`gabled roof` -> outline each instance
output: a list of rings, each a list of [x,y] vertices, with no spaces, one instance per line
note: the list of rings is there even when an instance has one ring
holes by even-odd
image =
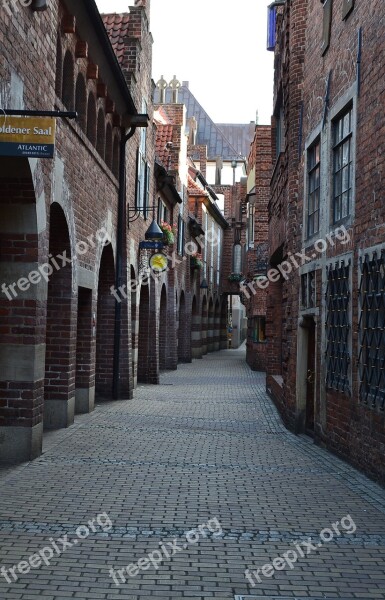
[[[126,43],[124,39],[128,37],[129,29],[129,23],[130,17],[129,13],[112,13],[101,15],[112,45],[120,65],[123,63],[125,47]]]
[[[226,161],[245,159],[249,153],[250,147],[254,134],[255,124],[223,126],[215,123],[190,91],[187,82],[183,82],[178,94],[178,104],[185,104],[187,111],[187,120],[194,116],[197,121],[197,145],[203,145],[208,147],[208,158],[212,160],[219,156]],[[170,89],[166,89],[166,104],[171,103],[172,98]],[[159,89],[155,90],[155,103],[159,103]],[[231,135],[232,141],[228,139],[227,134]]]

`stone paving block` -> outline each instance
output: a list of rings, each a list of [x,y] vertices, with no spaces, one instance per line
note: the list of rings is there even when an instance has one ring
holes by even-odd
[[[34,462],[0,472],[0,565],[8,569],[66,534],[73,545],[47,565],[33,569],[10,586],[0,574],[0,599],[19,600],[79,598],[86,600],[138,600],[158,597],[167,598],[233,600],[236,595],[288,598],[356,600],[385,599],[385,494],[384,490],[304,436],[295,436],[286,431],[265,389],[264,375],[249,370],[242,350],[216,353],[162,375],[160,386],[139,386],[134,400],[99,403],[93,415],[81,415],[73,428],[50,433],[45,442],[44,454]],[[182,549],[159,564],[117,586],[109,574],[109,568],[122,569],[175,540]],[[293,569],[277,570],[270,578],[264,577],[253,586],[245,577],[245,569],[256,570],[310,539],[318,547],[308,555],[299,556]],[[350,513],[357,529],[350,533],[346,530],[318,548],[320,532]],[[111,521],[111,527],[90,532],[86,539],[77,538],[77,529],[105,512]],[[186,534],[216,518],[220,526],[217,532],[202,533],[194,544],[187,541]]]

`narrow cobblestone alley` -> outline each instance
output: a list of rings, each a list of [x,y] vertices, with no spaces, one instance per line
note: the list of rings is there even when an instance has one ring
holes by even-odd
[[[93,414],[77,417],[74,427],[48,434],[43,455],[31,463],[1,473],[1,565],[10,581],[13,574],[8,570],[46,547],[59,547],[62,552],[23,574],[17,569],[17,582],[7,583],[4,574],[0,577],[0,597],[6,600],[61,599],[73,598],[137,600],[150,597],[223,600],[246,596],[269,598],[357,598],[361,600],[385,599],[385,492],[346,464],[316,446],[306,437],[288,434],[265,391],[264,375],[250,371],[243,350],[215,353],[163,375],[160,386],[140,385],[133,401],[99,404]],[[252,585],[245,577],[245,569],[256,571],[310,537],[317,547],[311,551],[303,544],[303,554],[291,568],[270,570]],[[156,562],[143,562],[141,571],[116,585],[108,572],[112,567],[115,573],[160,549],[162,545],[175,555]],[[356,532],[342,526],[331,541],[320,542],[319,533],[349,515],[356,525]],[[88,524],[99,515],[93,531]],[[70,544],[58,543],[67,534]],[[210,528],[197,528],[210,522]]]

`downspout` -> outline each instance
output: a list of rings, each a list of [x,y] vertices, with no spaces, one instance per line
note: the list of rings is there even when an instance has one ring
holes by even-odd
[[[125,281],[124,268],[124,253],[128,250],[124,247],[125,243],[125,230],[127,226],[126,213],[126,147],[127,143],[133,136],[136,130],[136,126],[132,126],[127,134],[125,129],[121,129],[119,172],[118,214],[117,217],[117,242],[115,288],[117,292],[116,296],[115,305],[114,338],[113,379],[113,399],[120,399],[120,358],[121,336],[122,314],[122,301],[118,299],[119,289],[123,286]]]

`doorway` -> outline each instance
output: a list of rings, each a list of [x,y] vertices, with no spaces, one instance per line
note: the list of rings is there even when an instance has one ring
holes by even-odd
[[[296,433],[305,433],[312,437],[314,436],[315,420],[316,369],[316,323],[313,316],[305,316],[300,319],[298,331],[297,360],[297,400],[296,423]]]

